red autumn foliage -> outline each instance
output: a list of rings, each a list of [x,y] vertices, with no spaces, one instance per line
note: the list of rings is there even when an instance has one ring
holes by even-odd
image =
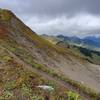
[[[8,31],[9,32],[7,28],[5,26],[1,25],[0,26],[0,38],[6,38],[7,36]]]

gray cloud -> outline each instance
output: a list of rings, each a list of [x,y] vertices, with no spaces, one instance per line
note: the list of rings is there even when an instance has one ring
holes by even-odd
[[[63,14],[67,14],[67,15],[69,14],[78,13],[82,11],[84,12],[88,12],[94,14],[100,14],[100,7],[99,3],[100,5],[100,0],[23,0],[25,1],[21,0],[11,0],[13,1],[5,0],[1,0],[0,3],[1,1],[0,6],[3,7],[1,6],[8,8],[9,8],[17,12],[18,14],[18,12],[28,14],[40,14],[38,15],[42,14],[49,15],[54,15],[59,14],[57,15],[61,14],[59,15]]]
[[[65,16],[59,17],[57,17],[53,19],[48,19],[48,17],[46,21],[46,18],[44,18],[41,20],[40,18],[36,17],[34,18],[33,16],[31,19],[27,20],[26,24],[32,28],[33,30],[34,28],[36,32],[44,34],[53,34],[57,35],[58,34],[62,34],[60,33],[67,35],[80,35],[80,33],[83,34],[83,35],[96,33],[97,35],[97,32],[100,32],[100,18],[89,14],[81,14],[77,15],[73,17],[70,18]],[[33,24],[34,22],[34,26]]]
[[[62,33],[67,35],[72,34],[76,35],[81,33],[82,34],[90,34],[96,33],[96,34],[100,32],[100,12],[100,8],[99,3],[100,5],[100,0],[11,0],[13,1],[7,0],[1,0],[0,3],[0,7],[3,8],[11,9],[12,11],[16,13],[16,15],[20,17],[22,20],[34,30],[39,33],[44,33],[55,34]]]

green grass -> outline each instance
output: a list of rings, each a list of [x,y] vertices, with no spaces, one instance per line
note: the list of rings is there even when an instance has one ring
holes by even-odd
[[[93,90],[88,87],[84,86],[80,83],[76,81],[69,79],[71,78],[66,78],[65,76],[58,73],[53,70],[52,70],[45,66],[42,66],[42,65],[35,62],[34,63],[34,59],[31,55],[26,49],[19,46],[20,47],[16,46],[18,47],[14,46],[13,45],[14,50],[13,52],[13,49],[10,47],[7,48],[11,51],[12,50],[12,52],[16,55],[21,59],[32,66],[33,67],[48,74],[49,75],[59,80],[61,80],[68,84],[69,84],[77,89],[79,89],[79,91],[89,96],[91,96],[89,97],[96,99],[94,98],[99,98],[100,96],[99,94],[98,94]]]
[[[11,100],[23,100],[25,98],[31,100],[45,100],[46,96],[49,98],[51,98],[53,100],[57,100],[58,97],[59,98],[67,98],[67,94],[66,94],[69,90],[63,88],[59,86],[59,85],[52,81],[47,80],[44,78],[40,76],[35,73],[28,72],[28,71],[24,69],[23,70],[24,66],[20,64],[12,57],[11,56],[6,50],[7,49],[1,48],[0,49],[0,60],[3,64],[4,63],[6,64],[1,67],[0,68],[4,71],[0,72],[2,82],[1,80],[0,83],[0,88],[2,88],[2,92],[3,92],[1,96],[0,94],[0,100],[10,99]],[[54,91],[52,92],[41,90],[43,89],[36,88],[36,86],[44,84],[52,86],[54,89]],[[2,58],[7,58],[6,62],[5,63],[5,59]],[[39,65],[36,67],[38,68],[41,66]],[[8,59],[9,57],[10,59],[10,60]],[[59,100],[61,99],[58,99]],[[62,99],[63,100],[65,99]]]

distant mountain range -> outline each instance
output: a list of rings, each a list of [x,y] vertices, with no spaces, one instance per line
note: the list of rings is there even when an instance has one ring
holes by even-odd
[[[65,49],[71,51],[71,53],[75,55],[85,59],[92,63],[99,64],[100,64],[100,45],[99,40],[100,40],[99,36],[97,39],[97,37],[89,36],[82,39],[75,36],[70,37],[61,35],[56,36],[42,35],[42,37],[46,39],[54,44],[55,44],[63,48],[67,48]]]
[[[61,35],[59,35],[56,37],[71,44],[80,45],[80,46],[89,48],[95,50],[99,50],[100,48],[100,37],[91,36],[87,36],[87,37],[81,39],[81,38],[74,36],[70,37]]]

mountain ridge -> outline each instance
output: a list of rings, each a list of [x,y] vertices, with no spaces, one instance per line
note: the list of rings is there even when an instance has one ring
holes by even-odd
[[[69,41],[69,42],[76,43],[76,45],[82,45],[88,47],[90,47],[92,50],[92,47],[99,48],[100,48],[100,44],[99,46],[100,42],[99,44],[100,38],[100,37],[91,36],[87,36],[83,38],[80,38],[76,36],[69,37],[67,36],[59,35],[56,37],[64,39],[66,41],[70,40]]]
[[[49,82],[47,80],[43,79],[36,78],[37,75],[33,75],[32,72],[27,72],[27,70],[22,63],[20,65],[19,60],[17,60],[14,56],[15,56],[27,64],[34,68],[32,69],[37,69],[38,71],[43,72],[49,76],[50,77],[57,80],[57,82],[60,81],[60,83],[63,83],[63,81],[68,84],[71,86],[73,91],[78,90],[73,88],[77,88],[80,90],[75,92],[79,93],[79,91],[81,91],[80,95],[87,100],[89,100],[88,97],[91,98],[98,98],[97,94],[93,91],[92,93],[90,88],[87,88],[82,85],[85,85],[81,83],[81,79],[85,81],[85,83],[91,87],[93,86],[98,92],[99,90],[99,82],[95,80],[94,76],[93,78],[89,77],[88,72],[89,71],[89,74],[94,75],[95,75],[96,78],[96,71],[92,73],[92,70],[91,72],[88,70],[87,72],[86,70],[87,68],[84,66],[90,66],[89,68],[96,66],[94,65],[90,64],[88,61],[81,59],[77,57],[77,58],[68,51],[65,50],[67,49],[62,48],[51,43],[44,39],[39,36],[21,21],[14,15],[8,11],[9,12],[5,12],[7,14],[11,14],[10,17],[5,16],[5,13],[3,17],[7,17],[8,18],[4,18],[0,17],[0,25],[3,27],[0,27],[0,36],[1,34],[0,43],[1,48],[0,51],[0,68],[5,72],[9,74],[8,76],[1,71],[2,76],[2,80],[5,82],[0,81],[2,85],[2,88],[7,91],[8,94],[6,95],[10,94],[10,97],[13,97],[14,89],[16,90],[17,95],[22,98],[22,96],[18,95],[19,94],[24,94],[22,93],[24,92],[20,93],[24,88],[25,98],[27,100],[27,96],[26,97],[27,94],[25,90],[32,91],[33,91],[32,94],[31,92],[27,92],[31,94],[27,95],[30,96],[31,97],[34,92],[34,88],[30,88],[36,86],[43,84],[48,84],[49,86]],[[19,74],[20,72],[20,77],[16,76],[18,70]],[[13,81],[13,76],[18,78],[17,79]],[[0,11],[0,15],[2,15],[2,13],[4,13],[5,10],[3,10],[3,12]],[[78,75],[82,75],[81,74],[83,75],[79,78],[77,78]],[[34,81],[35,78],[37,81],[37,83],[35,82]],[[88,78],[91,81],[89,82],[87,81]],[[59,88],[57,91],[56,93],[60,92],[59,91]],[[69,77],[73,80],[71,80],[68,78],[66,77]],[[81,70],[79,70],[80,66],[81,68]],[[84,74],[85,70],[86,72],[86,74]],[[69,90],[71,89],[68,86]],[[77,69],[75,72],[76,67]],[[95,67],[99,68],[98,67],[98,66]],[[13,57],[12,54],[14,55]],[[15,75],[13,74],[16,73]],[[84,77],[86,78],[85,80]],[[92,81],[92,84],[89,83],[91,83]],[[85,96],[82,95],[84,94]],[[65,96],[64,94],[63,97]],[[3,33],[3,37],[2,35]],[[11,70],[11,74],[10,72]],[[24,79],[24,83],[23,81]],[[11,86],[10,84],[11,82]],[[18,87],[18,91],[17,89]]]

